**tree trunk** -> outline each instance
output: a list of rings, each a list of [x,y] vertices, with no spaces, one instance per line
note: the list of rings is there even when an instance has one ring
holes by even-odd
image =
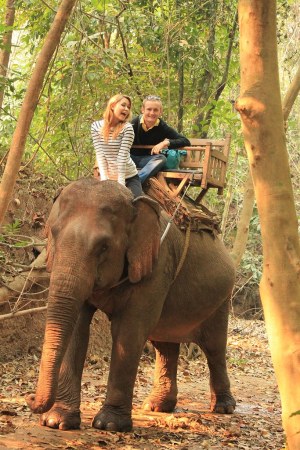
[[[14,187],[25,146],[26,140],[30,126],[43,84],[44,78],[48,68],[50,61],[59,42],[65,26],[76,0],[62,0],[52,25],[47,35],[42,49],[38,58],[30,80],[28,86],[20,112],[15,131],[13,135],[12,141],[5,169],[3,175],[0,187],[0,225],[2,224]]]
[[[272,358],[282,403],[282,419],[289,450],[300,449],[300,363],[300,249],[295,208],[285,140],[283,115],[281,105],[278,70],[276,38],[276,1],[239,0],[239,9],[241,78],[241,95],[236,104],[237,109],[241,114],[245,144],[249,160],[261,225],[264,262],[260,290]]]
[[[237,227],[237,232],[231,255],[233,258],[236,269],[240,264],[247,244],[249,225],[252,215],[255,199],[253,184],[251,175],[250,171],[245,182],[244,191],[244,199],[239,221]],[[284,121],[286,122],[296,98],[300,90],[300,66],[287,92],[283,101],[283,113]],[[285,128],[287,128],[286,123],[285,124]]]
[[[249,226],[250,220],[252,216],[255,198],[253,185],[251,173],[249,171],[247,178],[245,182],[244,189],[243,204],[237,228],[237,231],[231,255],[233,259],[236,268],[239,266],[246,248],[249,232]]]
[[[194,131],[192,131],[192,136],[199,137],[199,133],[202,138],[206,138],[208,134],[208,130],[211,122],[216,103],[214,102],[207,111],[203,112],[201,108],[209,103],[213,100],[217,101],[220,97],[226,85],[228,76],[231,57],[234,40],[237,27],[237,15],[236,13],[231,30],[228,37],[228,46],[222,78],[219,82],[215,79],[215,75],[212,71],[205,70],[202,78],[197,88],[196,99],[198,109],[200,109],[200,113],[195,116],[194,121]],[[209,15],[211,19],[210,33],[208,38],[207,47],[207,52],[211,60],[214,60],[215,47],[216,19],[218,16],[218,2],[207,2],[207,7],[209,11]],[[215,92],[212,97],[211,92]],[[204,131],[203,128],[203,124],[205,123]]]
[[[184,88],[184,67],[183,52],[181,48],[178,52],[178,103],[177,124],[177,128],[180,133],[184,132],[183,131],[183,115],[184,111],[183,110]]]
[[[0,49],[0,76],[4,80],[7,75],[9,61],[11,50],[12,30],[5,32],[4,34],[2,43],[4,47]],[[14,23],[15,13],[15,0],[7,0],[6,6],[6,10],[5,25],[8,27],[12,27]],[[0,109],[3,105],[4,89],[5,85],[3,81],[3,85],[0,89]]]
[[[223,91],[226,85],[228,77],[230,61],[231,61],[231,56],[237,27],[238,15],[236,12],[233,24],[232,29],[229,35],[228,47],[223,75],[221,80],[214,90],[215,91],[214,98],[215,102],[211,104],[208,110],[205,115],[205,120],[207,124],[210,124],[212,119],[213,113],[215,109],[217,100],[220,98]],[[208,136],[204,132],[203,137]]]
[[[221,226],[221,230],[222,238],[224,239],[227,220],[228,218],[230,206],[232,200],[233,186],[233,182],[231,181],[228,187],[226,195],[223,213],[222,218]],[[233,174],[236,172],[237,162],[238,161],[239,149],[236,149],[234,160],[231,172]]]
[[[207,129],[203,134],[203,130],[202,130],[205,117],[205,113],[201,109],[209,102],[210,94],[212,91],[211,85],[214,79],[212,71],[206,68],[200,80],[197,84],[195,91],[197,109],[200,109],[200,112],[195,117],[193,121],[192,137],[207,137]],[[207,15],[211,17],[208,39],[207,40],[207,53],[210,60],[214,60],[215,44],[215,34],[217,11],[217,1],[212,2],[204,3],[204,8],[207,9]]]

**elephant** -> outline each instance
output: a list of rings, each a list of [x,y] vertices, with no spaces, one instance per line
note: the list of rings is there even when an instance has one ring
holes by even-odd
[[[27,403],[33,413],[40,414],[41,425],[64,430],[80,428],[81,419],[80,406],[81,379],[88,346],[90,325],[95,311],[100,308],[111,320],[112,350],[105,402],[93,419],[92,426],[103,431],[132,431],[132,397],[140,358],[147,339],[153,343],[156,356],[153,389],[143,403],[144,411],[173,412],[177,401],[177,367],[180,344],[193,342],[200,346],[206,357],[210,375],[211,409],[214,413],[233,414],[236,403],[231,391],[226,362],[227,333],[229,312],[229,302],[235,279],[234,265],[222,241],[213,233],[205,231],[191,232],[189,243],[184,232],[172,222],[156,201],[146,195],[134,199],[130,191],[124,186],[113,180],[102,181],[89,177],[73,181],[63,189],[53,204],[46,226],[47,244],[47,269],[51,272],[45,332],[38,380],[35,394],[27,394]],[[168,231],[162,241],[161,236],[168,225]]]

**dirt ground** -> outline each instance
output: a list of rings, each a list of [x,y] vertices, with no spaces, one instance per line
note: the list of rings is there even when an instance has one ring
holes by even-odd
[[[82,384],[82,422],[80,430],[65,432],[42,427],[38,423],[38,417],[30,412],[25,401],[26,394],[34,392],[37,381],[45,314],[38,313],[0,321],[0,450],[31,449],[49,450],[58,449],[121,449],[127,450],[178,449],[182,450],[215,449],[274,449],[279,450],[284,447],[284,436],[281,424],[280,402],[272,365],[263,321],[244,320],[231,316],[228,346],[228,365],[233,393],[238,401],[234,415],[223,416],[209,413],[208,371],[205,359],[201,353],[188,360],[186,346],[182,346],[178,372],[179,399],[174,414],[146,413],[140,409],[143,400],[152,387],[153,355],[143,353],[136,381],[133,403],[134,430],[129,433],[116,433],[102,432],[91,427],[92,418],[99,409],[105,397],[110,355],[109,325],[103,314],[97,313],[93,323],[89,351]],[[18,182],[17,191],[8,211],[9,222],[13,224],[18,219],[22,225],[20,234],[42,236],[43,226],[51,206],[55,185],[54,180],[25,174]],[[2,281],[9,282],[10,259],[29,264],[33,257],[30,252],[19,250],[7,257],[1,272]],[[8,313],[15,304],[1,305],[0,314]],[[241,304],[245,312],[245,295]]]
[[[109,351],[106,343],[102,348],[92,345],[85,367],[82,388],[82,422],[81,429],[76,431],[60,431],[42,427],[38,423],[38,417],[29,411],[24,398],[27,393],[35,391],[40,356],[38,346],[28,347],[28,353],[13,359],[8,359],[0,367],[2,379],[0,394],[0,450],[31,449],[51,450],[56,449],[122,449],[127,450],[174,449],[186,450],[211,449],[251,449],[278,450],[284,448],[284,436],[281,423],[280,401],[270,357],[265,329],[263,321],[248,321],[231,317],[228,350],[228,364],[233,393],[237,401],[237,407],[234,414],[225,416],[209,413],[208,369],[202,354],[198,354],[191,359],[187,359],[187,348],[182,346],[178,373],[179,389],[179,397],[177,407],[173,414],[143,412],[140,408],[143,399],[150,389],[152,380],[153,356],[146,353],[142,356],[135,387],[133,416],[134,428],[131,433],[120,433],[102,432],[91,427],[91,421],[105,397],[109,363]]]

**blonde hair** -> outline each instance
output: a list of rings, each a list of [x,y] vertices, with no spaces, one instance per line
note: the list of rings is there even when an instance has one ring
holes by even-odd
[[[161,97],[154,95],[146,95],[148,96],[144,97],[142,104],[142,107],[145,107],[146,102],[149,101],[155,101],[160,103],[162,108],[162,102]]]
[[[131,106],[132,104],[131,99],[129,96],[121,94],[116,94],[108,100],[106,108],[103,114],[104,124],[102,128],[101,133],[105,141],[108,142],[111,126],[114,114],[112,108],[112,107],[118,103],[124,98],[128,100],[130,105],[130,109],[128,118],[124,122],[120,122],[114,129],[112,134],[112,138],[115,139],[123,129],[125,124],[131,117]]]

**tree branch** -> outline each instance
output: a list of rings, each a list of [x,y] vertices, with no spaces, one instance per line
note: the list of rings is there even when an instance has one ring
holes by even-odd
[[[284,121],[286,122],[296,98],[300,90],[300,64],[297,71],[297,72],[292,82],[289,87],[287,92],[284,98],[282,109],[283,109],[283,113]]]

